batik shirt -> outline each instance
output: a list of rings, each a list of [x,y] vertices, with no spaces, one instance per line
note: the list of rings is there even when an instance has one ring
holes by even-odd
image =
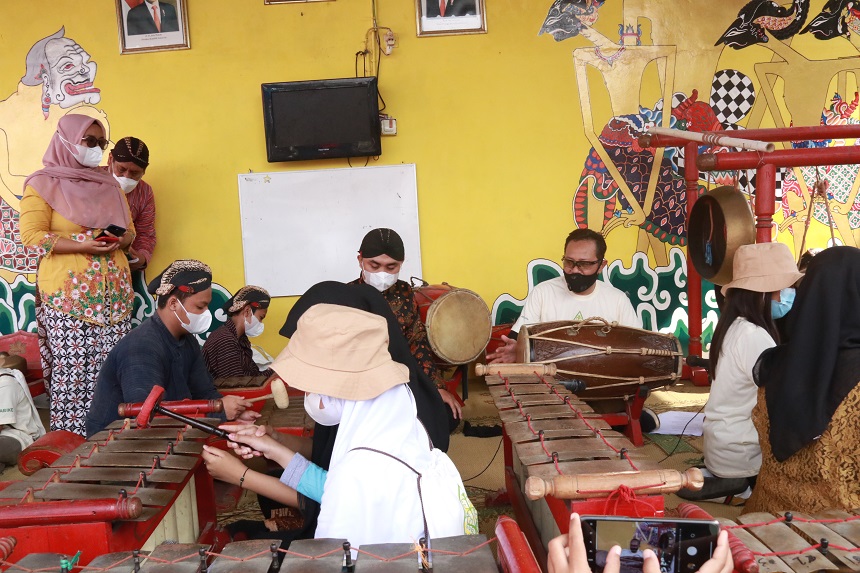
[[[232,377],[270,375],[274,372],[270,369],[261,371],[253,359],[253,353],[250,341],[246,335],[238,336],[235,325],[229,317],[223,325],[210,334],[203,346],[202,350],[208,371],[215,379]]]
[[[421,368],[434,382],[438,388],[446,388],[434,360],[434,355],[430,347],[425,326],[421,319],[417,302],[415,301],[413,289],[407,282],[398,280],[395,284],[381,293],[397,319],[403,333],[410,345],[411,352]],[[364,284],[363,278],[359,278],[350,284]]]

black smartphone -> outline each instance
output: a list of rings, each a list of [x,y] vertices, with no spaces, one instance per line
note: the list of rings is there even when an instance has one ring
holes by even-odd
[[[618,545],[622,548],[620,573],[637,573],[643,570],[643,551],[648,548],[655,552],[659,561],[661,573],[695,573],[712,556],[720,529],[719,523],[715,520],[639,518],[611,516],[582,516],[581,521],[588,560],[593,572],[602,573],[608,552],[612,546]]]
[[[106,232],[116,237],[121,237],[126,231],[126,229],[119,226],[111,224],[106,227],[103,231],[98,234],[95,238],[99,239],[107,236]]]

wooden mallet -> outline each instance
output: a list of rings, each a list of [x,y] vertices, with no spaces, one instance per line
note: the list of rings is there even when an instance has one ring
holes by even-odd
[[[273,398],[276,405],[279,409],[286,409],[289,405],[289,395],[285,384],[282,379],[276,377],[272,379],[270,386],[271,393],[248,400],[247,401],[252,403],[268,399]]]
[[[165,408],[160,405],[165,391],[163,387],[156,385],[152,389],[149,395],[143,404],[136,418],[137,429],[147,428],[156,414],[161,414],[172,418],[196,429],[212,434],[221,438],[228,439],[229,432],[218,428],[196,419],[179,414]]]

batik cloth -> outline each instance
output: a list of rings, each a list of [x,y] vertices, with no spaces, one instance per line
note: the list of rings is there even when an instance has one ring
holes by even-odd
[[[130,315],[120,322],[103,326],[81,320],[43,304],[38,309],[39,346],[42,365],[50,400],[50,430],[66,430],[85,436],[85,421],[92,401],[97,375],[108,353],[131,328]]]

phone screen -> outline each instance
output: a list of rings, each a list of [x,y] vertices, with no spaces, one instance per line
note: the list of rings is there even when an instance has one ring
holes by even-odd
[[[643,568],[643,551],[650,548],[658,557],[661,573],[695,573],[711,556],[716,544],[719,526],[717,521],[697,520],[640,519],[620,517],[581,517],[583,533],[589,562],[593,572],[602,573],[608,552],[612,546],[618,545],[622,548],[620,573],[640,573]]]

